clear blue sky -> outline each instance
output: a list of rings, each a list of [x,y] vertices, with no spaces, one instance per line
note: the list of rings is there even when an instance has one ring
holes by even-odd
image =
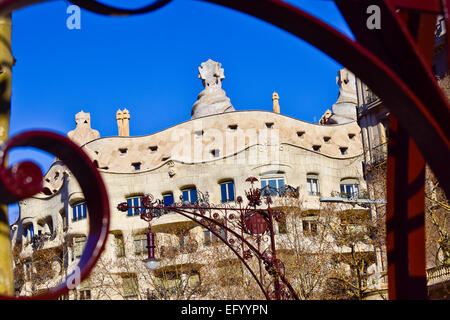
[[[81,10],[81,30],[69,30],[66,25],[68,3],[64,1],[49,2],[20,10],[13,14],[13,52],[17,61],[13,71],[13,83],[11,135],[30,129],[46,129],[65,134],[74,128],[74,115],[81,110],[90,112],[92,127],[100,131],[101,137],[117,135],[115,113],[120,108],[127,108],[131,112],[130,135],[147,135],[189,119],[192,105],[203,88],[198,76],[198,66],[209,58],[221,62],[225,72],[223,87],[236,110],[272,110],[271,94],[276,90],[280,96],[281,113],[310,122],[316,120],[336,101],[338,90],[335,82],[336,72],[342,67],[333,60],[308,44],[273,26],[252,17],[212,4],[191,0],[176,0],[167,6],[153,13],[133,17],[119,18],[105,17]],[[318,0],[289,1],[324,20],[350,36],[349,29],[332,1]],[[50,156],[23,150],[11,153],[11,162],[32,158],[45,172],[53,160]],[[150,0],[103,0],[104,3],[117,4],[131,2],[135,7]],[[10,223],[17,219],[17,205],[10,208]]]

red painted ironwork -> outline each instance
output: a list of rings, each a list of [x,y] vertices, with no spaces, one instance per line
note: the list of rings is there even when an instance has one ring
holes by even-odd
[[[434,14],[438,14],[442,12],[442,10],[440,0],[425,0],[427,1],[419,0],[390,0],[391,4],[395,6],[396,8],[401,9],[414,10],[422,12],[429,12]]]
[[[37,166],[28,162],[20,163],[9,168],[6,167],[6,158],[9,151],[14,148],[21,147],[33,147],[51,153],[61,160],[67,167],[77,180],[84,194],[89,214],[89,232],[85,249],[77,266],[79,271],[79,279],[73,274],[70,278],[81,283],[89,274],[95,265],[104,249],[109,228],[110,215],[108,199],[105,186],[99,173],[86,153],[68,138],[55,133],[43,131],[29,131],[10,138],[0,149],[1,160],[0,169],[0,184],[3,188],[0,199],[8,203],[12,203],[34,195],[42,189],[42,173]],[[69,291],[69,286],[73,285],[73,281],[66,279],[63,283],[47,292],[36,296],[18,297],[0,295],[0,299],[9,299],[44,300],[55,299]]]
[[[370,1],[335,1],[355,34],[357,41],[354,41],[318,19],[291,5],[280,0],[202,0],[238,10],[264,20],[289,32],[313,45],[352,71],[382,99],[398,122],[399,128],[411,137],[437,177],[446,194],[450,196],[450,171],[447,164],[450,158],[450,150],[449,104],[436,82],[426,62],[426,54],[420,51],[420,38],[416,46],[414,37],[408,30],[408,25],[402,22],[399,14],[395,13],[395,6],[412,10],[426,10],[433,13],[436,11],[436,1],[399,0],[391,1],[376,0]],[[87,0],[77,0],[73,2],[89,10],[106,15],[127,15],[148,12],[163,6],[169,2],[161,0],[137,10],[123,10]],[[367,32],[364,23],[367,16],[361,4],[376,4],[381,8],[383,25],[381,29]],[[31,4],[47,0],[0,0],[0,13],[4,14]],[[441,0],[442,11],[449,31],[449,14],[450,0]],[[409,159],[412,177],[416,168],[420,167],[413,164],[415,159]],[[390,177],[387,184],[396,189],[394,178]],[[408,150],[413,150],[414,144],[407,142],[412,147]],[[402,201],[405,206],[406,197]]]
[[[251,183],[252,187],[246,192],[248,203],[244,208],[242,197],[237,197],[236,207],[229,204],[215,205],[208,202],[208,195],[198,191],[198,200],[194,203],[183,201],[165,207],[162,200],[155,200],[152,195],[146,195],[141,198],[142,206],[129,206],[127,202],[120,203],[117,207],[119,211],[125,212],[131,209],[140,211],[140,217],[149,223],[149,230],[151,230],[151,220],[170,213],[177,213],[193,221],[206,228],[231,249],[234,254],[238,257],[257,283],[267,299],[284,299],[293,298],[298,300],[298,296],[286,277],[283,263],[277,258],[276,253],[275,239],[273,219],[280,219],[282,214],[273,210],[270,206],[272,200],[270,196],[263,196],[265,190],[271,188],[267,186],[263,189],[256,188],[252,185],[259,179],[252,177],[245,180]],[[264,286],[262,274],[259,279],[255,272],[246,261],[254,257],[263,263],[268,274],[272,276],[274,289]],[[286,196],[298,196],[298,189],[285,185],[281,191],[274,188],[270,192],[277,192]],[[269,246],[262,250],[260,245],[264,242],[269,242]],[[260,207],[263,202],[268,206],[264,209]],[[148,256],[153,255],[153,250]]]

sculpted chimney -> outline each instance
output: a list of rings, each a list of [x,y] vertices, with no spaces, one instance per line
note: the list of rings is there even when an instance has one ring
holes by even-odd
[[[123,114],[121,110],[119,109],[116,114],[116,117],[118,129],[118,136],[122,136],[123,130],[122,122],[123,116]]]
[[[278,113],[278,114],[280,113],[279,96],[277,92],[274,92],[272,96],[273,104],[273,111],[274,113]]]
[[[128,110],[124,109],[123,111],[119,109],[116,114],[116,118],[118,127],[118,135],[121,136],[129,136],[129,126],[130,114]]]
[[[128,110],[126,109],[124,109],[123,112],[123,124],[122,122],[123,128],[123,136],[129,136],[129,126],[130,114]]]

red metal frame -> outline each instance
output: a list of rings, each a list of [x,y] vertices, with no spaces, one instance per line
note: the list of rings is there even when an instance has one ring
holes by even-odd
[[[335,1],[354,33],[357,41],[354,41],[318,19],[295,7],[280,0],[202,0],[234,9],[252,15],[279,27],[304,40],[321,50],[353,72],[385,102],[398,123],[398,130],[402,130],[415,141],[409,140],[409,182],[417,174],[416,169],[422,166],[422,162],[413,160],[420,154],[426,159],[448,197],[450,193],[450,171],[447,166],[450,156],[450,147],[449,105],[447,99],[439,88],[427,62],[427,54],[419,49],[426,42],[426,37],[416,43],[415,36],[411,34],[413,23],[405,24],[395,10],[396,4],[399,8],[436,13],[437,8],[436,0],[428,1],[409,0]],[[83,0],[71,1],[93,12],[110,15],[127,15],[148,12],[155,10],[170,2],[162,0],[138,10],[123,10],[106,6],[95,1]],[[383,27],[379,30],[367,31],[363,23],[367,17],[363,5],[377,4],[381,9]],[[389,206],[398,210],[413,212],[408,209],[408,197],[397,190],[400,186],[396,184],[392,174],[387,181],[391,189],[396,191]],[[0,14],[6,14],[16,9],[47,0],[0,0]],[[449,14],[450,0],[441,0],[439,11],[443,13],[449,30]],[[410,229],[399,232],[404,236],[412,234]],[[416,30],[425,30],[423,26],[415,25]],[[393,243],[388,235],[388,247]],[[401,247],[399,255],[403,254],[405,249]],[[391,292],[390,297],[400,297]],[[423,293],[423,280],[420,285]],[[408,178],[402,178],[403,184]],[[389,162],[397,161],[391,158]],[[405,225],[405,220],[399,224]],[[413,151],[416,144],[417,150]]]

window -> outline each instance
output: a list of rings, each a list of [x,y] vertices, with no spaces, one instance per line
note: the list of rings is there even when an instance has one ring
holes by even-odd
[[[234,186],[234,182],[232,181],[228,181],[220,184],[221,190],[221,202],[223,203],[231,201],[234,201],[235,197]]]
[[[86,244],[86,237],[84,236],[80,237],[77,237],[73,239],[73,253],[72,260],[74,260],[74,258],[78,258],[82,255],[84,248]]]
[[[196,130],[198,131],[194,131],[194,134],[197,136],[203,136],[204,135],[204,131],[202,130]]]
[[[150,146],[149,148],[151,152],[156,152],[158,148],[158,146]]]
[[[328,143],[330,141],[331,137],[327,136],[326,136],[324,137],[323,138],[324,142]]]
[[[212,149],[210,152],[213,157],[219,157],[220,155],[220,150],[218,149]]]
[[[127,203],[129,207],[141,207],[142,205],[142,200],[141,202],[142,195],[137,195],[139,196],[135,196],[126,198]],[[137,208],[129,208],[127,212],[127,216],[133,216],[140,215],[140,213],[141,209]]]
[[[237,130],[238,126],[239,125],[235,124],[233,125],[229,125],[228,128],[232,131],[233,131]]]
[[[342,155],[346,155],[347,153],[348,148],[346,147],[341,147],[339,148]]]
[[[340,185],[340,189],[341,195],[342,197],[353,198],[358,198],[359,196],[359,183],[357,179],[352,178],[348,178],[346,179],[342,179]]]
[[[123,235],[121,234],[116,234],[115,237],[115,249],[116,257],[123,257],[125,256],[125,252]]]
[[[164,206],[171,206],[174,202],[174,197],[172,193],[165,193],[167,194],[163,194],[163,198]]]
[[[73,218],[73,221],[81,220],[86,218],[87,216],[87,212],[86,203],[84,202],[78,202],[72,205]]]
[[[45,224],[44,221],[40,220],[37,223],[37,232],[38,236],[41,236],[45,231],[44,232],[45,228]]]
[[[304,136],[305,132],[306,131],[297,131],[297,136],[302,138]]]
[[[147,253],[147,235],[145,234],[137,234],[139,235],[135,235],[134,239],[135,255],[139,255]]]
[[[321,147],[320,145],[313,145],[312,147],[314,151],[319,152]]]
[[[305,217],[302,219],[303,235],[306,236],[316,236],[317,234],[317,218],[314,216],[308,216],[310,217]]]
[[[353,139],[355,136],[355,134],[351,133],[348,134],[349,139]]]
[[[287,224],[285,219],[278,222],[278,233],[281,234],[287,234]]]
[[[316,174],[307,174],[307,190],[309,195],[317,196],[320,194],[319,191],[319,176]]]
[[[279,176],[276,176],[272,177],[265,177],[260,179],[261,181],[262,196],[277,196],[281,193],[280,188],[281,190],[284,185],[284,178]]]
[[[274,125],[274,123],[272,122],[268,122],[267,124],[266,122],[266,126],[268,129],[272,129]]]
[[[138,285],[137,276],[134,274],[130,274],[132,275],[128,275],[122,276],[122,285],[123,295],[125,299],[136,299],[138,296]]]
[[[91,290],[80,290],[79,293],[79,300],[91,300]]]
[[[191,238],[189,232],[187,231],[178,235],[179,237],[179,248],[181,253],[190,253],[194,252],[197,248],[197,246],[196,241]]]
[[[193,203],[197,201],[197,191],[195,187],[190,187],[192,188],[187,188],[182,190],[182,197],[183,201],[187,201]]]
[[[135,171],[137,171],[141,169],[141,162],[135,162],[131,164],[134,168]]]
[[[126,148],[119,148],[120,155],[121,154],[123,154],[127,153],[128,149]]]
[[[25,238],[27,241],[31,241],[34,236],[34,228],[33,224],[29,224],[25,226],[24,227],[24,232],[23,234]]]

